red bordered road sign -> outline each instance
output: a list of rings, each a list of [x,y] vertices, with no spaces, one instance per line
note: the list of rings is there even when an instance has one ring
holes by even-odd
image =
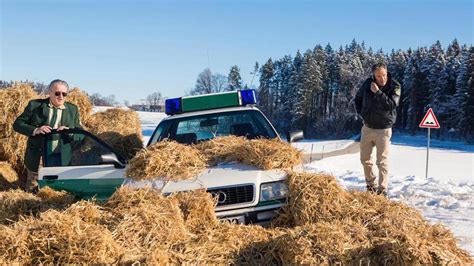
[[[433,108],[429,108],[423,119],[419,125],[420,128],[436,128],[436,129],[440,128],[439,122],[438,121],[432,109]]]

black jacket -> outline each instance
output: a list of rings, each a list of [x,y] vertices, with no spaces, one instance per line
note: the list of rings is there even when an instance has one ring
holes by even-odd
[[[386,129],[392,127],[396,120],[396,109],[399,103],[401,92],[401,87],[398,81],[392,79],[390,73],[388,73],[388,80],[386,85],[380,89],[377,93],[373,93],[370,88],[371,82],[374,81],[372,77],[367,79],[363,84],[357,93],[355,99],[355,103],[358,114],[362,116],[365,125],[374,129]]]

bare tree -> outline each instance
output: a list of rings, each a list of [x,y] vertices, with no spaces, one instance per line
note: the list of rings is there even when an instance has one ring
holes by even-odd
[[[94,93],[90,96],[89,97],[93,105],[98,106],[115,106],[117,103],[115,99],[115,95],[110,95],[107,97],[105,97],[98,93]]]
[[[158,92],[155,92],[147,96],[146,100],[149,105],[155,105],[155,106],[160,104],[161,103],[163,99],[162,94]]]
[[[227,86],[227,77],[221,74],[213,74],[208,67],[204,71],[199,74],[196,83],[195,87],[190,90],[190,94],[193,95],[205,94],[209,93],[220,92],[225,91]]]
[[[216,75],[212,75],[212,92],[221,92],[226,90],[228,86],[227,79],[227,77],[221,74],[214,74]]]
[[[204,71],[199,74],[196,83],[195,87],[191,92],[192,95],[204,94],[213,92],[212,91],[212,74],[209,68],[206,68]]]

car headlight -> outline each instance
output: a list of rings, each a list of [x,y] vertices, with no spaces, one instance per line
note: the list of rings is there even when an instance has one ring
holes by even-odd
[[[260,197],[259,201],[261,202],[263,201],[267,201],[279,199],[286,198],[288,193],[288,187],[285,181],[278,181],[280,182],[265,183],[261,184],[260,193]]]

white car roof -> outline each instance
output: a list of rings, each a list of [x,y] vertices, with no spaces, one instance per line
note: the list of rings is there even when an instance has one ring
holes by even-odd
[[[259,109],[254,106],[240,106],[236,107],[231,107],[214,109],[199,111],[190,112],[168,116],[162,120],[168,120],[186,117],[198,116],[199,115],[211,114],[227,112],[239,111],[248,110],[255,110],[261,112]]]

